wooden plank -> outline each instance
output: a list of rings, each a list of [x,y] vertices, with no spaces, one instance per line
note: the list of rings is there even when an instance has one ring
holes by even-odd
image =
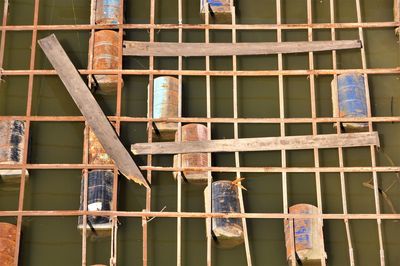
[[[114,160],[120,172],[129,179],[146,187],[150,187],[130,155],[121,142],[109,121],[106,117],[98,104],[67,55],[54,34],[49,36],[38,41],[41,47],[63,82],[73,99],[85,118],[88,124],[94,132],[109,156]]]
[[[130,41],[124,41],[123,55],[128,56],[206,56],[221,56],[244,55],[262,55],[284,53],[299,53],[303,52],[335,50],[358,48],[362,48],[362,43],[358,40],[345,40],[341,41],[325,41],[303,42],[287,42],[279,43],[271,42],[249,43],[182,43],[160,42],[155,43]]]
[[[285,150],[297,150],[319,148],[353,147],[374,145],[379,146],[379,138],[377,132],[366,132],[362,133],[330,134],[311,136],[270,137],[260,138],[226,139],[199,141],[195,141],[180,143],[176,142],[144,143],[133,144],[131,147],[133,154],[141,155],[146,154],[172,154],[187,153],[210,152],[262,151]]]

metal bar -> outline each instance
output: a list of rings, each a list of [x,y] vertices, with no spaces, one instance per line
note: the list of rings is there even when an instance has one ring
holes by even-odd
[[[380,262],[381,266],[385,266],[385,255],[383,243],[383,239],[381,219],[378,218],[377,221],[378,232],[380,252]],[[373,177],[373,182],[375,203],[376,213],[379,214],[381,213],[380,206],[380,202],[378,186],[378,181],[377,174],[374,170],[372,173]],[[372,117],[371,107],[369,85],[368,76],[365,72],[364,74],[365,92],[367,104],[368,117]],[[367,70],[367,63],[366,58],[365,47],[362,47],[361,52],[362,68]],[[356,0],[357,21],[360,22],[362,21],[362,16],[361,9],[360,0]],[[370,147],[371,159],[372,166],[375,167],[376,165],[376,161],[375,148],[372,144]],[[358,29],[359,33],[359,37],[361,41],[365,41],[364,40],[363,28],[359,27]],[[369,131],[372,132],[373,130],[371,121],[368,123]]]
[[[17,219],[17,227],[16,240],[14,262],[15,260],[15,265],[18,265],[20,248],[21,244],[21,230],[22,226],[23,218],[19,213]],[[26,167],[22,166],[22,171],[18,201],[18,212],[23,211],[24,197],[26,181]],[[28,80],[27,105],[26,112],[26,116],[30,117],[32,109],[32,99],[33,89],[34,75],[30,72]],[[28,160],[29,141],[30,131],[30,121],[25,121],[25,129],[24,148],[22,161],[25,166]],[[32,34],[31,45],[31,50],[29,68],[31,70],[35,69],[36,47],[37,35],[37,31],[33,30]],[[35,0],[34,4],[34,8],[33,25],[37,25],[38,21],[40,1],[39,0]]]
[[[231,76],[235,75],[240,76],[276,76],[280,75],[289,76],[307,76],[312,74],[317,75],[328,75],[352,73],[367,74],[400,74],[400,67],[396,67],[394,68],[350,69],[339,69],[335,70],[329,69],[301,70],[240,70],[236,71],[222,70],[211,70],[207,71],[197,70],[151,70],[135,69],[113,70],[98,70],[78,69],[79,74],[83,75],[94,74],[110,74],[135,75],[143,76],[146,75],[168,75],[199,76],[207,75],[214,76]],[[2,75],[5,76],[17,76],[33,74],[36,75],[57,75],[56,70],[3,70]]]
[[[242,219],[243,231],[245,248],[247,265],[250,266],[252,265],[251,253],[250,248],[248,232],[246,219]],[[237,81],[237,77],[235,74],[233,77],[233,114],[234,118],[238,118],[238,100]],[[238,180],[238,195],[239,197],[240,211],[245,214],[245,210],[243,198],[243,192],[240,180],[241,176],[241,172],[237,170],[236,175],[236,180]],[[232,25],[236,25],[236,10],[233,5],[233,1],[231,1],[231,7]],[[236,28],[232,28],[232,45],[235,45],[237,42]],[[238,123],[234,123],[234,138],[236,141],[239,137]],[[240,156],[239,152],[235,152],[235,166],[240,168]],[[232,59],[233,71],[237,71],[237,56],[233,54]]]
[[[280,29],[284,30],[299,29],[306,29],[310,28],[317,29],[325,29],[338,28],[342,29],[363,28],[394,28],[400,26],[400,22],[387,21],[385,22],[366,22],[334,23],[292,24],[294,23],[282,24],[237,24],[233,26],[230,24],[181,24],[183,25],[175,24],[156,24],[152,23],[148,24],[125,24],[121,27],[124,29],[140,29],[147,30],[154,29],[152,30],[167,29],[180,29],[178,28],[186,29],[203,30],[207,29],[216,30],[230,30],[234,28],[238,30],[275,30]],[[98,25],[82,24],[74,25],[69,25],[14,25],[0,26],[0,30],[4,29],[8,31],[31,31],[35,29],[39,31],[71,30],[89,30],[94,29],[98,30],[105,29],[118,29],[118,26],[114,25]]]
[[[235,218],[258,219],[291,219],[302,218],[313,219],[336,220],[342,220],[346,219],[355,220],[375,220],[379,219],[384,220],[400,220],[400,214],[378,214],[374,213],[370,214],[295,214],[273,213],[220,213],[198,212],[150,212],[128,211],[90,211],[68,210],[59,210],[55,211],[43,210],[25,210],[23,211],[4,211],[0,212],[0,217],[14,217],[19,215],[23,217],[51,217],[64,216],[66,217],[87,215],[100,216],[131,217],[146,217],[169,218],[175,218],[177,217],[198,219],[211,218]]]
[[[209,122],[216,123],[248,123],[246,124],[257,123],[277,124],[284,123],[288,124],[291,123],[299,123],[303,124],[310,123],[327,123],[360,122],[387,123],[400,122],[400,116],[386,117],[324,117],[306,118],[308,117],[300,118],[235,118],[213,117],[195,117],[161,118],[134,117],[116,116],[108,116],[107,119],[113,122],[119,121],[124,122],[171,122],[194,123],[205,123]],[[83,116],[0,116],[0,120],[21,120],[41,122],[84,122],[85,120]]]
[[[212,219],[207,217],[206,222],[207,249],[207,266],[212,266]],[[206,94],[207,104],[206,102],[207,108],[207,118],[211,118],[211,84],[210,75],[206,75]],[[206,202],[205,206],[212,206],[212,176],[210,171],[208,171],[208,178],[207,183],[209,188],[206,192]],[[205,25],[210,25],[209,22],[210,17],[209,8],[206,8],[205,17]],[[207,122],[207,139],[211,141],[211,122]],[[205,28],[205,42],[206,44],[210,42],[209,28]],[[206,55],[206,71],[210,71],[210,57]],[[212,162],[211,153],[207,153],[207,166],[211,166]]]
[[[1,71],[3,70],[4,54],[5,49],[6,33],[6,29],[4,28],[2,28],[1,32],[0,51],[0,69]],[[7,25],[8,13],[9,4],[9,0],[5,0],[4,3],[3,15],[2,26],[6,26]],[[1,72],[0,73],[0,81],[1,79]]]

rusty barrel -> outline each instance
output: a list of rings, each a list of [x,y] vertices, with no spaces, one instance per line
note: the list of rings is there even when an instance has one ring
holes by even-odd
[[[88,162],[91,164],[113,164],[113,160],[110,157],[106,152],[103,147],[94,133],[90,128],[91,127],[86,127],[85,130],[88,131]]]
[[[211,213],[240,213],[240,204],[239,200],[238,187],[229,180],[219,180],[221,181],[216,181],[211,184],[211,208],[208,205],[207,197],[209,188],[208,187],[204,190],[206,210],[208,213],[211,209]],[[212,218],[211,227],[212,233],[219,247],[226,248],[231,248],[243,243],[244,239],[242,219],[238,218]]]
[[[0,266],[14,266],[14,257],[16,246],[16,237],[17,229],[16,225],[11,224],[7,223],[0,223]]]
[[[25,122],[17,120],[4,120],[0,122],[0,164],[19,164],[23,162],[23,157],[25,137]],[[22,169],[0,169],[0,178],[2,182],[10,184],[19,184],[22,173]],[[26,170],[26,176],[28,173]]]
[[[110,30],[101,30],[95,32],[94,37],[93,65],[93,69],[98,70],[113,70],[118,69],[118,32]],[[111,94],[116,92],[118,84],[118,75],[94,75],[94,77],[98,86],[98,92],[102,94]]]
[[[181,127],[181,138],[182,142],[191,141],[198,141],[207,140],[207,127],[201,124],[188,124]],[[181,167],[207,167],[208,163],[208,158],[207,153],[192,153],[188,154],[181,154]],[[207,171],[183,171],[183,175],[186,180],[191,183],[206,184],[208,180],[208,175]],[[174,155],[174,166],[179,168],[178,161],[178,155]],[[178,132],[176,132],[175,141],[178,142]],[[174,177],[177,178],[178,173],[174,171]]]
[[[96,3],[96,24],[119,24],[120,12],[120,5],[121,1],[119,0],[97,0]]]
[[[367,108],[365,88],[364,76],[360,74],[356,73],[349,73],[337,76],[337,84],[334,79],[332,82],[332,96],[334,109],[334,113],[339,117],[367,117]],[[364,122],[360,123],[342,123],[345,132],[357,132],[368,131],[368,123]]]
[[[292,257],[292,246],[295,245],[295,252],[303,265],[320,265],[321,259],[326,259],[325,251],[323,249],[323,237],[322,224],[318,224],[318,219],[302,218],[297,218],[291,221],[289,220],[285,220],[285,234],[287,258],[290,263],[293,258]],[[299,204],[289,207],[289,214],[318,214],[318,208],[309,204]],[[294,226],[292,232],[295,235],[291,237],[291,233],[290,226]],[[293,238],[295,242],[292,242]]]
[[[88,172],[87,211],[110,211],[112,206],[113,194],[113,185],[114,175],[113,171],[109,170],[93,170]],[[87,229],[91,229],[96,231],[97,236],[108,236],[111,234],[112,224],[109,216],[98,216],[88,215],[87,220],[88,224]],[[81,186],[80,210],[83,210],[84,202],[84,180],[82,177]],[[81,215],[78,219],[78,229],[83,230],[83,218]]]
[[[179,81],[177,78],[169,76],[162,76],[154,79],[153,94],[153,118],[174,118],[178,117],[178,99]],[[174,140],[175,136],[175,132],[177,131],[178,123],[174,122],[157,122],[156,125],[158,132],[154,129],[153,132],[156,138],[160,140]]]

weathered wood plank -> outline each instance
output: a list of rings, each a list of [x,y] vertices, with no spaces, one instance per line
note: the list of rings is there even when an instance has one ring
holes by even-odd
[[[85,119],[101,143],[107,153],[115,162],[120,172],[129,179],[147,187],[150,187],[133,160],[131,156],[121,142],[109,121],[106,117],[98,104],[67,55],[54,34],[49,36],[38,41],[41,47],[63,82],[73,99],[85,118]]]
[[[361,41],[357,40],[345,40],[341,41],[325,41],[303,42],[287,42],[279,43],[271,42],[249,43],[181,43],[159,42],[154,43],[130,41],[124,41],[123,55],[130,56],[208,56],[221,56],[244,55],[262,55],[284,53],[290,53],[313,52],[321,51],[360,48],[362,47]]]
[[[379,146],[379,138],[377,132],[363,132],[365,133],[328,134],[313,136],[266,137],[262,138],[225,139],[221,140],[193,141],[181,143],[176,142],[144,143],[139,143],[131,145],[131,151],[135,154],[139,155],[146,154],[173,154],[186,153],[209,152],[231,152],[254,151],[292,150],[297,150],[319,148],[353,147],[374,145]]]

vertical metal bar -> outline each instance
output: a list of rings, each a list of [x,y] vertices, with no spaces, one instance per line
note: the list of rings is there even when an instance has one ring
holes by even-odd
[[[309,77],[310,85],[311,107],[311,115],[314,120],[316,117],[316,108],[315,85],[315,75],[311,73]],[[320,172],[315,172],[315,176],[317,197],[317,201],[318,213],[322,215],[322,211],[323,207],[322,204]],[[307,22],[310,26],[312,23],[312,15],[313,17],[312,8],[312,0],[307,0]],[[313,148],[314,158],[314,164],[317,169],[320,165],[319,160],[319,152],[318,148]],[[322,245],[320,251],[322,256],[321,259],[321,265],[324,266],[326,265],[325,254],[324,241],[321,241]],[[314,71],[314,53],[309,51],[309,69]],[[312,126],[312,133],[314,136],[318,134],[317,124],[313,119]],[[318,222],[318,227],[321,231],[319,236],[323,237],[322,226],[323,228],[323,219],[319,217]],[[308,27],[308,41],[313,41],[313,31],[312,27]]]
[[[207,265],[210,266],[212,265],[212,220],[209,216],[206,220],[206,224],[207,232],[206,231],[207,239]],[[211,118],[211,85],[210,76],[208,73],[206,76],[206,92],[207,118]],[[212,193],[212,178],[211,171],[208,171],[208,188],[206,194],[206,199],[207,203],[206,206],[210,206],[210,212],[212,212],[212,199],[211,201]],[[209,25],[209,16],[210,16],[208,4],[207,2],[207,7],[204,9],[206,10],[205,15],[205,25]],[[210,141],[211,139],[211,122],[207,122],[207,136]],[[209,34],[209,30],[207,27],[205,30],[205,44],[210,42]],[[210,71],[210,57],[206,55],[206,72]],[[207,156],[208,166],[211,166],[211,153],[208,153]]]
[[[279,73],[278,77],[279,95],[280,118],[282,119],[285,118],[284,88],[283,75]],[[287,214],[289,209],[288,204],[287,176],[287,172],[283,170],[282,175],[282,182],[283,204],[283,213]],[[295,248],[293,224],[293,219],[289,219],[289,231],[290,233],[289,244],[291,247],[291,265],[296,266],[296,261],[292,258],[295,258]],[[281,0],[276,0],[276,11],[277,25],[282,25],[282,19]],[[286,151],[281,149],[281,162],[282,168],[286,168],[287,164],[286,155]],[[278,53],[278,70],[281,71],[283,70],[283,55]],[[282,137],[286,136],[285,122],[280,122],[280,132]],[[277,41],[278,43],[282,42],[282,30],[279,26],[277,32]]]
[[[30,119],[25,122],[25,137],[24,141],[23,162],[22,172],[20,186],[18,205],[18,212],[17,225],[16,244],[15,255],[14,259],[17,266],[18,264],[21,236],[22,218],[23,218],[21,213],[23,210],[25,186],[26,184],[26,166],[28,158],[28,150],[30,131]],[[39,13],[40,0],[35,0],[34,5],[34,12],[33,25],[34,27],[32,33],[31,50],[30,63],[29,67],[30,71],[34,70],[35,66],[37,33],[37,28]],[[27,107],[26,112],[26,116],[31,117],[32,101],[32,95],[34,78],[34,74],[31,72],[29,75],[28,84]]]
[[[247,226],[246,218],[243,218],[242,220],[244,236],[247,265],[250,266],[252,265],[251,254]],[[238,103],[237,80],[237,75],[233,75],[233,108],[234,118],[238,118]],[[236,43],[237,41],[236,29],[234,27],[236,24],[236,11],[232,0],[231,2],[232,29],[232,43]],[[238,192],[240,207],[242,213],[245,213],[243,198],[243,192],[241,186],[240,187],[241,182],[239,180]],[[239,138],[238,124],[236,121],[234,124],[234,138],[237,139]],[[240,159],[239,152],[235,152],[235,166],[240,168]],[[232,56],[233,71],[237,71],[237,56]],[[241,176],[241,172],[237,170],[236,177],[238,180]]]
[[[182,218],[177,216],[177,266],[182,265]],[[177,181],[177,195],[178,193],[177,202],[177,211],[178,213],[182,212],[182,172],[178,170]],[[178,78],[179,83],[178,94],[178,117],[182,117],[182,75],[179,75]],[[178,0],[178,23],[180,27],[182,24],[182,0]],[[177,137],[179,141],[182,141],[182,122],[178,122],[178,126]],[[182,44],[183,34],[182,29],[183,28],[179,27],[178,32],[178,42]],[[177,164],[180,169],[182,166],[182,154],[177,154]],[[178,56],[178,68],[180,72],[182,69],[182,56]]]
[[[143,216],[142,218],[143,236],[143,266],[147,266],[148,260],[148,229],[147,218]],[[148,98],[148,116],[147,114],[148,120],[153,118],[153,100],[154,75],[149,73]],[[150,0],[150,25],[154,26],[155,22],[155,0]],[[151,211],[151,188],[146,188],[146,207],[145,211]],[[152,122],[153,121],[149,120],[147,124],[148,136],[147,140],[150,144],[152,141]],[[149,60],[149,70],[154,70],[154,57],[150,55]],[[150,27],[149,41],[154,43],[154,27]],[[147,170],[147,179],[150,185],[151,184],[152,174],[152,170]],[[152,166],[152,156],[148,154],[147,159],[147,165]]]
[[[381,219],[378,217],[377,221],[379,241],[380,251],[380,263],[382,266],[385,265],[385,254],[383,244],[383,239]],[[373,177],[374,191],[376,214],[380,215],[381,212],[380,207],[380,203],[378,187],[377,173],[376,170],[372,170]],[[368,75],[364,73],[365,87],[365,92],[367,104],[367,109],[368,117],[371,118],[372,114],[371,110],[370,93],[369,88]],[[361,49],[362,68],[365,70],[367,67],[365,48],[364,36],[363,31],[363,27],[359,27],[359,37],[364,46]],[[361,9],[360,0],[356,0],[357,20],[358,24],[362,22],[362,16]],[[371,145],[370,147],[371,159],[372,167],[376,167],[376,161],[375,146]],[[368,123],[369,127],[369,132],[373,131],[372,123],[370,119]]]
[[[2,28],[1,32],[0,49],[0,81],[1,79],[1,73],[3,69],[4,53],[5,49],[6,33],[6,29],[3,27],[6,26],[7,24],[8,15],[9,1],[7,0],[4,1],[3,17],[2,24],[3,28]]]
[[[349,221],[346,217],[344,221],[347,239],[348,244],[349,254],[350,265],[353,266],[355,265],[353,245],[352,244],[352,238]],[[340,171],[341,194],[342,200],[342,205],[343,213],[346,214],[348,213],[345,176],[344,171]],[[335,22],[335,4],[334,0],[330,0],[330,21],[333,25]],[[341,169],[344,165],[343,152],[343,148],[339,147],[338,150],[339,165]],[[337,53],[334,49],[332,52],[332,64],[333,70],[337,70]],[[331,40],[336,40],[336,28],[332,26],[331,31]],[[340,122],[336,123],[337,134],[341,134],[341,129]],[[334,74],[334,83],[337,84],[337,74]],[[334,92],[332,89],[332,93],[338,93]],[[338,114],[334,114],[335,117]]]

